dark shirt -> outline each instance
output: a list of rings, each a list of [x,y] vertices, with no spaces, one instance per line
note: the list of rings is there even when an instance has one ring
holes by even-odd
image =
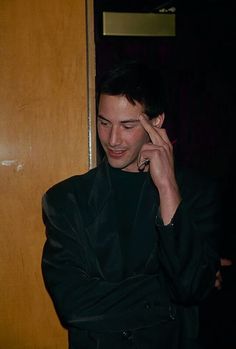
[[[139,202],[141,192],[143,185],[149,174],[146,172],[129,172],[114,168],[110,166],[110,172],[114,198],[117,218],[117,223],[119,234],[120,242],[124,260],[124,273],[126,274],[128,270],[128,265],[131,263],[130,258],[132,258],[129,252],[132,247],[132,239],[135,239],[135,233],[133,230],[134,223],[136,218],[137,209]],[[145,249],[142,251],[144,255],[148,255],[151,251],[145,251]],[[147,234],[146,239],[151,239],[149,234]],[[150,246],[150,244],[146,244],[143,248]]]

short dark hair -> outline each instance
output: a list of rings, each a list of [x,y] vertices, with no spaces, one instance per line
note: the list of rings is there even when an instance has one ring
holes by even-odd
[[[97,97],[98,102],[101,94],[105,94],[114,96],[121,95],[126,97],[130,103],[135,104],[136,101],[142,105],[147,116],[151,119],[165,112],[166,106],[166,97],[164,89],[163,77],[158,69],[143,62],[140,62],[136,60],[131,60],[127,61],[123,61],[117,64],[104,73],[98,85],[98,93]]]

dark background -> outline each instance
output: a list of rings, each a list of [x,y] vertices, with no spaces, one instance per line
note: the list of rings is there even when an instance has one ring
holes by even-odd
[[[175,148],[175,153],[178,160],[189,166],[206,172],[217,177],[221,185],[224,210],[223,214],[224,226],[221,245],[221,256],[233,259],[233,266],[223,268],[222,272],[224,280],[222,290],[215,293],[206,301],[202,308],[202,328],[207,344],[207,348],[236,349],[235,295],[236,291],[235,261],[236,257],[235,188],[235,144],[236,136],[234,122],[236,111],[235,81],[236,75],[236,24],[234,2],[226,0],[185,1],[129,0],[122,1],[94,0],[95,19],[96,81],[98,81],[102,72],[121,59],[137,57],[161,68],[168,87],[169,106],[168,119],[172,121],[167,126],[171,139],[178,139]],[[102,36],[102,11],[131,12],[158,12],[161,7],[167,8],[172,6],[176,7],[176,37],[138,37]],[[98,144],[98,152],[101,151]]]

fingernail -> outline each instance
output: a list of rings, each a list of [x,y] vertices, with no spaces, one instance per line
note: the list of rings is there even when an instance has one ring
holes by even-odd
[[[150,160],[148,159],[144,159],[139,165],[138,167],[140,171],[141,170],[143,169],[149,164]]]

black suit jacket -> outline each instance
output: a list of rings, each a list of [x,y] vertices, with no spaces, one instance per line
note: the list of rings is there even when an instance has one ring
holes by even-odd
[[[220,213],[218,192],[213,181],[185,170],[175,170],[182,199],[170,225],[164,226],[158,215],[159,198],[158,193],[149,176],[143,185],[133,230],[134,238],[130,249],[133,265],[129,266],[130,274],[124,278],[122,274],[123,262],[117,226],[117,221],[108,164],[104,161],[99,167],[79,176],[74,176],[59,183],[49,189],[43,198],[43,217],[46,228],[47,239],[43,250],[42,269],[45,282],[61,321],[69,330],[69,349],[95,348],[104,349],[133,347],[142,349],[163,348],[197,348],[198,328],[198,318],[197,307],[214,287],[215,275],[219,265],[218,245],[220,228]],[[149,256],[142,256],[142,247],[146,242],[144,237],[148,227],[155,237]]]

